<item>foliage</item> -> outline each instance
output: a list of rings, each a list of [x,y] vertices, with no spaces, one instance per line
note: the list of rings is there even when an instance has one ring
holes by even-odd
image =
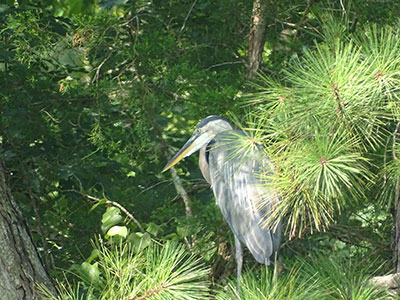
[[[60,297],[55,297],[51,293],[44,291],[45,299],[79,299],[84,295],[85,299],[142,299],[146,298],[157,299],[208,299],[208,289],[210,284],[206,279],[208,271],[194,256],[188,256],[184,247],[175,243],[167,242],[164,246],[153,243],[139,251],[129,243],[116,243],[108,246],[100,239],[95,247],[96,255],[90,257],[88,261],[82,264],[77,270],[83,281],[77,287],[75,291],[71,292],[71,288],[60,283],[59,288]]]
[[[262,268],[260,274],[248,271],[243,274],[241,281],[240,299],[247,300],[268,299],[286,300],[305,299],[322,299],[326,294],[320,287],[319,278],[316,276],[311,276],[308,278],[302,278],[299,266],[293,266],[290,270],[286,271],[279,275],[278,279],[276,278],[277,274],[267,268]],[[220,300],[236,298],[239,299],[239,296],[234,283],[230,283],[226,291],[222,291],[217,295],[216,299]]]
[[[398,156],[389,149],[397,149],[396,126],[399,117],[397,108],[400,95],[397,88],[400,83],[399,73],[400,59],[394,54],[400,50],[399,31],[388,27],[378,29],[374,26],[368,26],[357,33],[353,40],[348,40],[348,34],[343,36],[330,32],[325,41],[308,50],[288,68],[284,70],[284,78],[278,81],[268,76],[262,76],[257,86],[258,92],[250,95],[248,101],[258,104],[252,111],[254,122],[258,124],[257,138],[263,138],[278,169],[276,184],[282,192],[283,200],[275,215],[289,215],[288,230],[291,236],[310,230],[325,230],[346,207],[364,206],[368,199],[380,199],[381,191],[385,189],[385,185],[379,185],[383,177],[387,180],[397,180],[397,178],[386,179],[386,171],[378,177],[377,170],[382,170]],[[326,25],[327,28],[341,28],[334,23]],[[390,202],[392,198],[388,197],[385,201]]]
[[[169,15],[171,3],[161,3],[154,6],[148,3],[137,2],[118,7],[127,13],[123,17],[117,12],[99,9],[94,15],[76,15],[72,18],[54,17],[51,10],[45,10],[22,4],[16,8],[11,5],[2,10],[2,39],[6,41],[2,46],[1,82],[3,86],[1,94],[2,154],[11,173],[10,179],[17,199],[27,216],[37,240],[42,246],[44,258],[49,268],[54,269],[54,264],[68,266],[77,256],[90,252],[90,238],[97,230],[102,213],[101,206],[89,212],[92,204],[85,195],[92,195],[120,202],[143,223],[154,224],[166,229],[166,235],[176,232],[180,225],[187,222],[180,201],[169,204],[176,193],[160,172],[169,152],[161,146],[167,142],[173,147],[179,143],[194,121],[209,113],[224,113],[241,82],[230,78],[240,71],[239,64],[227,64],[228,68],[211,65],[235,59],[231,50],[216,43],[217,38],[205,34],[202,22],[195,21],[209,12],[226,13],[215,9],[212,2],[205,3],[194,11],[194,21],[188,20],[185,30],[181,29],[187,10],[187,3],[175,3],[181,7],[172,11],[176,17]],[[232,47],[238,32],[223,36]],[[158,208],[168,206],[165,216],[156,215]],[[220,28],[223,20],[214,17],[214,26]],[[215,101],[211,111],[205,101]],[[209,60],[209,50],[214,52],[212,64]],[[85,246],[78,250],[75,243]],[[180,137],[168,139],[175,134]]]
[[[372,270],[371,265],[359,265],[360,261],[355,261],[346,257],[342,257],[334,255],[328,258],[320,253],[311,257],[307,261],[303,258],[296,257],[291,261],[287,261],[290,265],[284,270],[277,275],[277,267],[274,271],[269,268],[262,268],[260,272],[247,270],[244,274],[241,280],[241,288],[240,299],[246,300],[257,299],[278,299],[287,300],[302,299],[306,300],[321,299],[328,300],[332,299],[373,300],[387,299],[388,293],[369,286],[367,280],[376,270]],[[220,290],[216,298],[220,300],[227,299],[238,298],[235,282],[231,282],[224,290]]]
[[[108,262],[110,268],[131,256],[144,271],[144,258],[152,262],[147,271],[161,283],[169,273],[156,274],[154,261],[171,270],[171,265],[154,257],[156,253],[168,257],[200,257],[211,270],[209,278],[215,285],[224,283],[234,272],[230,232],[204,183],[193,158],[176,168],[192,200],[193,218],[188,218],[168,174],[159,174],[170,154],[180,147],[199,119],[211,114],[237,117],[239,123],[248,120],[255,140],[265,144],[277,167],[277,183],[285,195],[280,212],[287,214],[291,238],[300,233],[303,238],[284,242],[282,257],[306,256],[311,249],[339,250],[349,256],[364,256],[371,251],[379,257],[379,263],[388,256],[391,233],[390,211],[398,190],[398,144],[396,131],[399,113],[398,100],[398,32],[391,27],[398,21],[399,3],[392,1],[302,1],[271,1],[262,74],[257,85],[245,86],[245,66],[252,2],[243,0],[161,1],[7,0],[0,4],[0,155],[5,162],[9,182],[16,200],[22,209],[44,262],[51,275],[60,281],[60,294],[69,299],[110,294],[117,281],[103,268]],[[285,273],[279,286],[296,287],[313,297],[319,293],[305,285],[319,286],[321,280],[303,279],[303,271],[294,269]],[[267,287],[282,297],[287,291],[279,291],[270,284],[271,273],[260,274],[267,282],[260,282],[250,272],[245,277],[243,296],[259,286],[262,293],[268,295]],[[125,240],[131,245],[112,246],[96,245],[95,250],[89,241],[100,232],[109,243]],[[69,284],[60,270],[71,267],[83,278]],[[145,280],[142,286],[130,277],[139,296],[157,286]],[[103,289],[89,283],[91,276],[105,284]],[[246,264],[258,266],[247,252]],[[327,234],[305,235],[319,230],[328,230]],[[153,241],[169,246],[169,250],[153,245]],[[225,298],[234,293],[232,284],[231,291],[219,296]],[[187,256],[183,255],[183,248],[173,243],[184,244]],[[242,95],[258,89],[248,98]],[[127,277],[133,270],[126,266]],[[118,286],[115,291],[125,296]],[[250,105],[243,110],[243,101]]]
[[[320,253],[313,257],[311,261],[304,264],[303,273],[312,276],[316,276],[320,281],[321,289],[327,292],[327,296],[326,299],[349,299],[358,300],[377,299],[375,300],[385,299],[389,296],[386,292],[382,291],[368,285],[368,280],[372,274],[376,273],[379,269],[373,269],[374,263],[368,264],[364,264],[363,261],[356,261],[347,257],[342,257],[335,255],[327,259],[326,255]]]

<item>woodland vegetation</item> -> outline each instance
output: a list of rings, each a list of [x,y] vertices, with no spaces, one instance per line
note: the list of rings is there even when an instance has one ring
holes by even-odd
[[[203,179],[197,165],[197,156],[187,158],[169,172],[160,173],[168,159],[184,144],[199,120],[209,115],[223,116],[251,134],[250,143],[262,144],[276,167],[274,182],[283,199],[274,216],[283,221],[284,232],[280,255],[282,271],[257,264],[249,252],[245,252],[241,299],[305,299],[377,300],[396,299],[400,265],[400,2],[394,0],[292,1],[262,0],[136,0],[4,0],[0,5],[0,299],[7,299],[237,299],[232,233],[222,217],[209,187]]]

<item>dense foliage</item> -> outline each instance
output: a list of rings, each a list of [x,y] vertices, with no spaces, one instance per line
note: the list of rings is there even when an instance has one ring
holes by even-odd
[[[287,266],[277,284],[271,270],[250,269],[243,282],[243,299],[274,297],[278,299],[378,299],[379,295],[364,286],[367,275],[391,271],[392,214],[398,193],[399,54],[400,50],[398,24],[400,4],[394,1],[271,1],[262,73],[256,83],[246,84],[246,54],[253,3],[244,0],[200,1],[49,1],[6,1],[0,7],[0,155],[7,168],[12,191],[25,216],[44,262],[52,277],[59,280],[63,299],[80,299],[83,292],[99,299],[157,297],[164,299],[199,299],[213,295],[219,299],[229,299],[235,291],[229,280],[235,269],[231,248],[231,236],[193,159],[176,167],[191,200],[193,216],[188,216],[168,174],[160,173],[170,155],[181,146],[197,122],[209,114],[225,116],[251,130],[256,141],[265,145],[278,170],[277,182],[284,199],[278,213],[285,215],[286,232],[281,258]],[[316,251],[337,258],[328,267]],[[172,290],[159,288],[172,278],[177,281]],[[357,263],[347,271],[342,267],[350,256]],[[114,282],[119,271],[126,275],[124,281]],[[257,265],[247,252],[246,265]],[[129,290],[121,290],[120,283],[131,286]],[[179,269],[186,278],[174,277]],[[332,277],[322,271],[331,268]]]
[[[311,50],[305,50],[303,57],[294,61],[283,73],[283,79],[277,80],[267,76],[260,78],[259,92],[252,94],[249,101],[257,106],[253,111],[253,121],[259,126],[255,137],[265,139],[280,171],[278,182],[284,198],[281,208],[275,213],[290,215],[288,230],[294,235],[304,230],[323,229],[334,220],[334,211],[349,213],[355,206],[357,211],[361,205],[375,206],[387,205],[397,200],[396,176],[391,170],[393,164],[397,165],[399,108],[400,93],[398,92],[400,61],[397,54],[400,50],[399,36],[400,32],[389,27],[379,28],[367,26],[350,40],[339,24],[329,22],[324,25],[325,42],[317,45]]]

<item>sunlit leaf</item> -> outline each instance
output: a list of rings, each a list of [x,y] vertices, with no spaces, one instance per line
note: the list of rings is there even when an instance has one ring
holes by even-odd
[[[126,238],[128,234],[128,230],[126,226],[114,226],[110,228],[105,235],[106,239],[107,238],[115,236],[119,236],[125,238]]]

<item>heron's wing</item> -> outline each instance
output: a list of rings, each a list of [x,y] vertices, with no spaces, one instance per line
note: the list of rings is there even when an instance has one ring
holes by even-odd
[[[243,138],[247,138],[243,132],[237,131],[225,131],[215,136],[215,144],[209,152],[209,169],[212,187],[217,202],[223,215],[233,232],[249,249],[258,262],[269,264],[269,259],[273,253],[277,252],[280,244],[281,228],[280,223],[273,231],[265,222],[279,200],[279,196],[262,178],[264,172],[273,172],[272,164],[263,154],[258,147],[243,147]]]

